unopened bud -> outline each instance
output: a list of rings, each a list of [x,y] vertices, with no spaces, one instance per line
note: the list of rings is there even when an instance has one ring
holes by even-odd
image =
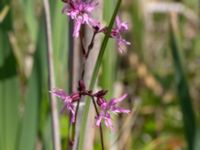
[[[85,91],[86,88],[83,80],[79,80],[79,85],[78,90],[81,91]]]
[[[101,97],[105,96],[108,91],[106,90],[101,90],[97,92],[93,95],[99,98],[100,97]]]

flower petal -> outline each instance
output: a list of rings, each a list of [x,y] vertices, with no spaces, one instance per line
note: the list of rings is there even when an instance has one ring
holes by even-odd
[[[62,10],[62,13],[65,14],[67,13],[69,9],[69,5],[67,4],[65,4]]]
[[[96,116],[96,124],[99,128],[102,118],[102,116]]]
[[[87,12],[91,12],[93,9],[94,11],[94,9],[98,4],[98,2],[94,2],[96,1],[88,3],[85,5],[85,9]]]
[[[60,89],[54,89],[51,91],[49,92],[56,96],[62,99],[63,100],[65,100],[68,96],[64,90]]]
[[[116,16],[115,23],[116,21],[116,27],[119,28],[121,27],[121,21],[119,16]]]
[[[127,98],[128,94],[126,92],[125,94],[118,98],[115,98],[115,103],[118,103],[122,101]]]
[[[130,113],[130,110],[126,109],[116,106],[112,108],[112,112],[117,113]]]

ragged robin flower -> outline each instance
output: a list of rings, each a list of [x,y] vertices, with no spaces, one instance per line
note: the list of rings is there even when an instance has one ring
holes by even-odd
[[[111,115],[109,114],[114,113],[129,113],[130,111],[130,110],[122,108],[116,105],[120,102],[124,100],[127,96],[127,94],[122,95],[120,98],[114,98],[107,102],[101,98],[99,102],[98,103],[98,99],[97,98],[97,103],[100,107],[101,108],[101,112],[100,112],[99,116],[96,117],[96,125],[99,126],[100,126],[101,121],[104,120],[105,125],[110,128],[112,129],[113,127],[111,119]]]
[[[52,89],[54,90],[50,91],[52,94],[58,97],[63,101],[64,105],[61,111],[62,112],[66,111],[64,110],[69,110],[70,114],[71,112],[71,118],[70,120],[73,124],[75,121],[75,108],[73,104],[73,102],[74,102],[80,99],[80,96],[78,92],[76,92],[70,95],[67,95],[65,91],[61,89]]]
[[[67,15],[70,16],[71,19],[74,20],[74,27],[73,36],[75,37],[79,37],[79,32],[82,24],[86,24],[94,28],[98,25],[98,21],[94,20],[91,16],[91,13],[97,5],[99,3],[92,1],[87,2],[80,0],[68,0],[65,4],[63,9],[62,12]]]
[[[118,51],[121,53],[125,52],[125,49],[126,45],[130,45],[131,43],[122,38],[121,34],[127,30],[128,30],[128,26],[127,23],[121,21],[119,17],[120,16],[117,16],[115,22],[115,26],[112,30],[111,33],[111,37],[112,37],[116,40],[118,47]]]

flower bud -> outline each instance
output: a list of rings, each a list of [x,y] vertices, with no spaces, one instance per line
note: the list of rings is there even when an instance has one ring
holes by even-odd
[[[79,80],[78,92],[79,91],[85,91],[86,88],[83,80]]]
[[[93,95],[99,98],[100,97],[101,97],[105,96],[108,91],[106,90],[101,90],[97,92]]]

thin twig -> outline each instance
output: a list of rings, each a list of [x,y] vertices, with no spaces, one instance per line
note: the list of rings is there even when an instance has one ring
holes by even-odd
[[[97,33],[98,32],[94,31],[91,41],[88,47],[87,54],[86,52],[86,57],[87,59],[89,55],[92,48],[93,48],[94,42],[95,37]]]
[[[84,26],[81,26],[81,29],[79,33],[80,35],[80,41],[82,53],[85,58],[86,56],[86,52],[83,42],[84,36],[83,29],[84,31]]]
[[[53,50],[52,41],[51,24],[50,9],[49,5],[49,1],[47,0],[43,0],[44,5],[45,21],[47,43],[48,62],[48,78],[49,90],[52,90],[55,86],[54,70],[53,61]],[[50,99],[51,109],[52,124],[53,142],[54,150],[61,150],[60,139],[59,127],[58,116],[57,105],[56,98],[51,94],[49,95]]]
[[[85,79],[84,78],[86,66],[85,67],[86,63],[87,59],[88,61],[88,57],[90,53],[90,52],[93,47],[94,40],[97,33],[98,32],[94,31],[91,41],[88,47],[87,52],[86,51],[83,44],[83,36],[81,32],[80,33],[81,36],[80,37],[81,44],[83,56],[84,56],[82,64],[84,65],[82,65],[81,80]]]
[[[74,58],[74,42],[72,34],[73,34],[73,21],[71,20],[69,20],[69,32],[68,34],[69,42],[68,46],[69,44],[68,48],[69,50],[67,56],[68,54],[67,58],[68,56],[68,63],[69,79],[69,92],[70,94],[73,90],[73,84],[74,78],[73,74]]]
[[[69,29],[68,36],[69,40],[68,49],[69,50],[67,55],[68,57],[68,67],[69,77],[69,81],[68,79],[69,85],[68,92],[71,93],[72,93],[73,89],[73,85],[74,77],[73,73],[74,65],[74,42],[72,34],[73,36],[73,21],[71,20],[69,20]],[[68,134],[67,140],[68,146],[67,148],[70,150],[73,144],[73,141],[71,139],[70,134]],[[71,131],[71,126],[72,128],[71,122],[68,122],[68,129],[69,133]]]

